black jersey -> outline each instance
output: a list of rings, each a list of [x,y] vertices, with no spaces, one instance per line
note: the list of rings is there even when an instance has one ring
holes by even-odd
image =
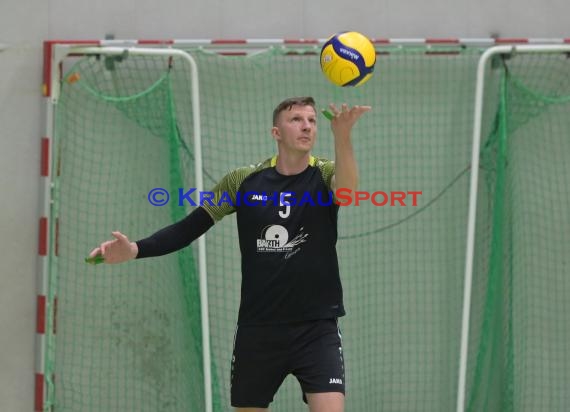
[[[334,163],[329,160],[311,157],[309,165],[302,173],[289,176],[282,175],[276,171],[276,156],[259,164],[237,169],[226,175],[213,189],[214,198],[202,205],[216,222],[226,215],[236,212],[242,261],[242,278],[241,299],[238,324],[264,324],[339,317],[344,315],[343,299],[336,251],[338,206],[334,203],[330,180],[334,174]]]

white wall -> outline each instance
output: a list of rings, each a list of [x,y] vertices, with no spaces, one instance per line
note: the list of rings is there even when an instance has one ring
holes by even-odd
[[[570,37],[567,20],[570,4],[565,0],[479,0],[363,0],[358,2],[333,0],[164,0],[100,0],[96,1],[66,0],[0,0],[0,44],[8,47],[0,53],[0,366],[0,412],[33,411],[33,389],[36,285],[38,236],[38,213],[40,138],[44,131],[44,117],[41,93],[42,55],[42,41],[49,39],[103,39],[108,32],[122,39],[253,38],[322,38],[341,30],[357,30],[376,38],[414,38],[437,37],[485,38],[496,33],[503,37],[559,38]]]

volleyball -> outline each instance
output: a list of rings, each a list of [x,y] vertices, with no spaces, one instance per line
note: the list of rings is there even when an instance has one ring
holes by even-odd
[[[361,33],[353,31],[347,31],[333,35],[326,41],[321,50],[320,59],[321,69],[326,78],[335,85],[344,87],[351,86],[360,86],[369,80],[373,74],[376,57],[375,47],[369,39]]]

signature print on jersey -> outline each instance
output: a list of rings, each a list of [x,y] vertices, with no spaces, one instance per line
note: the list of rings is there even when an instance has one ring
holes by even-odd
[[[308,234],[303,233],[303,227],[300,228],[299,233],[294,236],[290,241],[289,238],[289,234],[286,228],[281,225],[269,225],[264,227],[261,233],[261,238],[257,239],[257,252],[281,252],[286,254],[284,258],[288,258],[297,252],[301,248],[297,246],[307,241]]]

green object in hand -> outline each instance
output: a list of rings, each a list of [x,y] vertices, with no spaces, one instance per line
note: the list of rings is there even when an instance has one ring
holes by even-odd
[[[325,117],[329,120],[332,120],[334,117],[334,115],[327,110],[325,109],[323,109],[322,112]]]
[[[104,263],[104,257],[101,255],[97,255],[93,257],[89,257],[85,258],[85,262],[91,264],[95,265],[96,264]]]

